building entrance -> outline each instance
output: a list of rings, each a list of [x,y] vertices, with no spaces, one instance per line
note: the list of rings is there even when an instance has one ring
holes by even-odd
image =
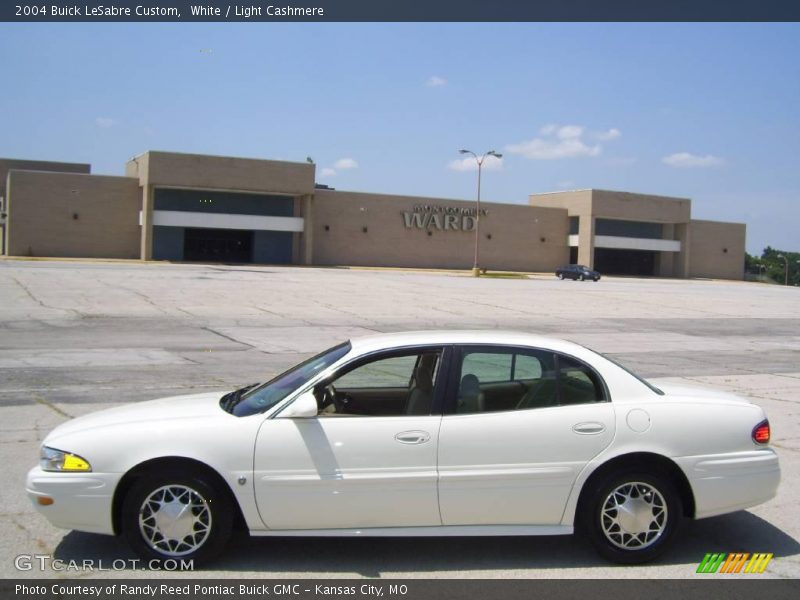
[[[187,261],[247,263],[253,261],[253,232],[248,230],[222,229],[208,229],[186,228],[184,235],[184,254],[183,259]]]
[[[656,251],[631,250],[603,248],[595,248],[594,269],[603,274],[632,275],[639,276],[655,276]]]

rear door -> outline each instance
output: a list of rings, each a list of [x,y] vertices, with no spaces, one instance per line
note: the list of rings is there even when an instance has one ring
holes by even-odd
[[[439,500],[443,525],[516,524],[547,525],[559,523],[576,477],[587,463],[613,440],[615,423],[612,404],[608,401],[605,386],[596,372],[576,359],[544,350],[490,346],[463,346],[455,353],[449,396],[439,435]]]

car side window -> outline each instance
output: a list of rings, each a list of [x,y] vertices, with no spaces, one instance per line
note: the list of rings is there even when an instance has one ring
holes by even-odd
[[[518,381],[523,380],[532,380],[541,378],[542,374],[542,364],[541,360],[533,356],[522,354],[515,354],[515,362],[513,374],[513,379]]]
[[[511,380],[511,366],[514,354],[508,353],[482,352],[469,352],[464,355],[462,366],[462,375],[469,374],[473,375],[485,383],[498,383]]]
[[[378,388],[403,388],[407,387],[411,379],[417,358],[416,354],[408,356],[398,356],[370,362],[347,373],[336,380],[336,386],[345,389]]]
[[[472,350],[468,348],[464,350],[457,393],[455,412],[461,414],[481,412],[491,412],[526,409],[541,406],[555,405],[557,395],[556,380],[552,353],[546,351],[501,349],[493,350],[482,349]]]
[[[559,355],[558,359],[560,386],[560,392],[559,405],[566,405],[591,403],[605,400],[605,395],[597,374],[587,366],[570,357],[563,355]]]
[[[381,357],[365,362],[322,384],[315,389],[320,417],[427,415],[431,413],[434,397],[434,386],[440,365],[442,352],[437,349]]]
[[[543,350],[499,348],[495,350],[483,348],[475,349],[465,348],[462,357],[454,413],[459,414],[522,410],[578,404],[592,403],[605,400],[604,388],[597,374],[586,365],[570,357]]]

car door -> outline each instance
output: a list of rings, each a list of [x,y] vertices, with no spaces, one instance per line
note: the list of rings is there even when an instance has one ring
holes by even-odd
[[[439,493],[441,517],[444,525],[528,524],[549,525],[559,524],[573,484],[583,467],[610,443],[614,435],[614,413],[603,382],[594,370],[576,359],[544,350],[522,348],[463,346],[457,352],[452,365],[448,396],[439,437]]]
[[[255,448],[254,477],[257,504],[263,521],[269,529],[322,529],[440,525],[436,463],[441,415],[442,387],[438,380],[444,376],[445,349],[427,347],[373,355],[346,366],[315,389],[319,410],[316,418],[274,418],[265,422],[259,432]]]

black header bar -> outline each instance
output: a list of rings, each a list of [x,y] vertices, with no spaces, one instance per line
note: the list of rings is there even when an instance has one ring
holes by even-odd
[[[0,21],[11,22],[318,22],[626,22],[733,22],[800,21],[800,1],[793,0],[271,0],[244,2],[225,0],[188,1],[184,0],[124,0],[76,1],[54,0],[28,1],[6,0],[0,3]]]

